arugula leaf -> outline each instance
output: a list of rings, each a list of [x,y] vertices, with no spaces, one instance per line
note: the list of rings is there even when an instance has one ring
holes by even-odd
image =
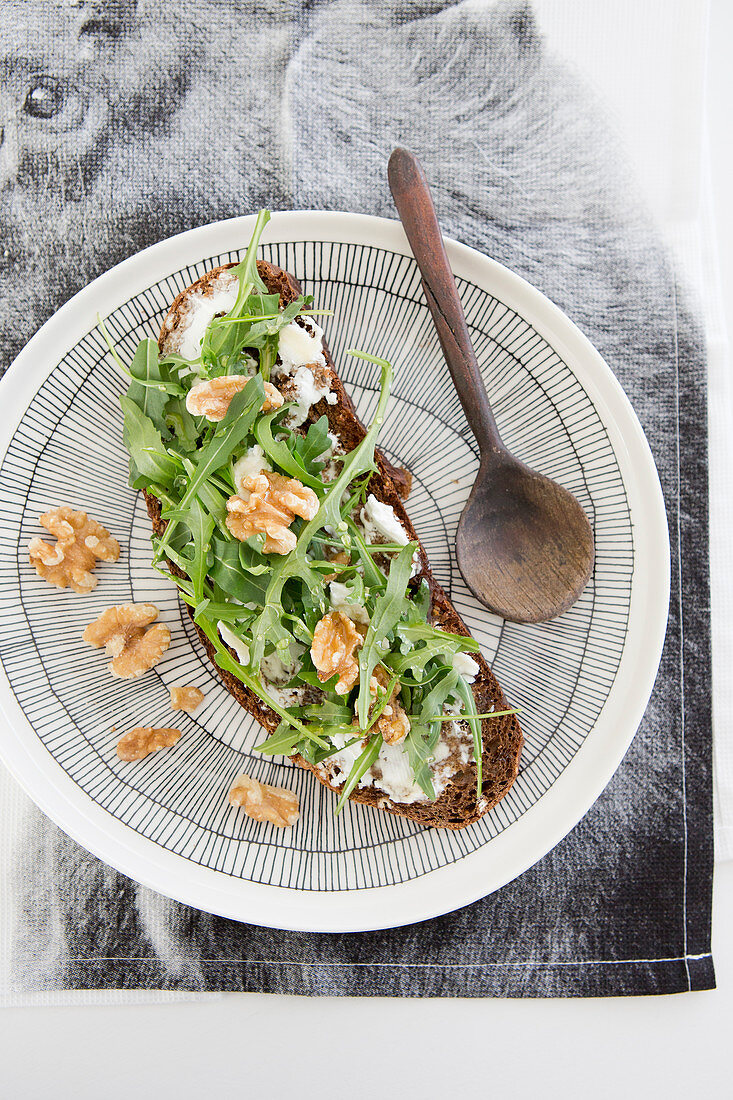
[[[165,422],[168,428],[175,436],[177,444],[185,451],[189,452],[196,449],[201,432],[195,418],[187,411],[184,396],[171,396],[165,407]]]
[[[298,731],[291,725],[283,721],[278,726],[274,733],[265,740],[255,746],[255,750],[267,755],[279,755],[292,756],[300,739]]]
[[[409,761],[417,782],[428,797],[434,800],[435,794],[430,766],[440,735],[440,722],[432,719],[433,715],[441,711],[447,699],[455,693],[459,676],[454,670],[447,670],[445,676],[439,680],[423,699],[417,717],[411,717],[411,726],[405,740]]]
[[[130,483],[133,488],[146,488],[150,482],[154,482],[169,490],[179,471],[175,462],[167,453],[161,435],[152,422],[128,396],[121,396],[119,400],[124,414],[123,441],[130,456]]]
[[[243,604],[252,603],[262,606],[268,582],[243,572],[240,559],[240,547],[237,541],[226,541],[215,537],[212,543],[213,563],[209,569],[210,578],[228,595]]]
[[[365,586],[363,577],[359,573],[354,572],[353,576],[344,582],[339,581],[335,582],[343,589],[343,595],[339,588],[337,590],[342,599],[338,601],[347,604],[358,604],[364,606],[368,590]]]
[[[299,453],[291,451],[284,440],[276,440],[273,435],[273,421],[282,415],[283,409],[279,408],[264,416],[259,417],[254,426],[254,434],[257,441],[275,466],[279,466],[286,473],[312,488],[321,496],[324,494],[325,488],[323,481],[318,477],[308,471]]]
[[[169,397],[168,393],[159,389],[157,385],[167,380],[161,372],[157,342],[150,338],[141,340],[130,364],[129,370],[133,378],[127,392],[127,397],[135,403],[145,415],[149,417],[157,429],[162,432],[166,428],[164,413]]]
[[[320,763],[345,749],[361,742],[363,738],[361,732],[359,735],[348,740],[341,746],[327,749],[319,747],[313,743],[300,741],[297,746],[297,750],[309,763],[314,764]],[[342,735],[353,727],[347,726],[328,726],[319,728],[320,733],[325,737],[332,737],[336,734]]]
[[[439,715],[431,716],[431,720],[441,722],[456,721],[457,719],[462,721],[470,719],[489,719],[521,713],[519,708],[508,708],[508,709],[496,711],[497,710],[481,713],[475,713],[462,712],[460,716],[452,715]]]
[[[346,519],[346,525],[352,542],[357,552],[362,567],[365,582],[370,588],[381,589],[386,585],[386,575],[374,561],[368,549],[362,533],[351,519]]]
[[[234,274],[238,277],[239,283],[237,299],[225,319],[231,322],[251,313],[262,312],[262,304],[259,300],[263,295],[270,303],[270,312],[272,307],[270,295],[258,272],[256,256],[262,232],[270,218],[269,210],[261,210],[258,214],[253,234],[243,259],[234,269]],[[202,345],[201,360],[208,377],[230,373],[242,359],[244,347],[248,345],[248,325],[222,324],[216,318],[207,328]]]
[[[444,653],[451,654],[463,651],[468,652],[475,652],[479,650],[479,645],[474,639],[465,635],[444,631],[427,623],[401,623],[396,627],[396,632],[401,641],[405,643],[404,650],[422,641],[430,642],[434,641],[444,645]]]
[[[450,666],[450,658],[460,652],[475,652],[479,650],[478,644],[472,638],[443,631],[426,623],[398,623],[395,629],[396,636],[400,642],[401,653],[392,652],[385,657],[384,663],[399,674],[410,671],[416,680],[421,680],[428,664],[435,659],[440,659],[442,663]]]
[[[358,715],[360,728],[366,729],[370,702],[370,680],[375,667],[385,655],[379,645],[396,625],[405,610],[407,584],[410,578],[413,556],[417,543],[408,543],[393,562],[388,577],[385,591],[376,600],[369,627],[359,655],[360,682],[358,700]]]
[[[335,811],[335,817],[340,813],[347,799],[362,777],[374,763],[378,757],[383,741],[382,733],[378,733],[370,739],[365,748],[355,762],[344,785],[338,800]]]
[[[482,761],[483,747],[480,720],[470,716],[475,710],[475,700],[471,688],[462,676],[457,675],[457,684],[455,690],[455,694],[463,703],[469,725],[473,734],[474,748],[474,757],[477,768],[477,799],[482,795]]]
[[[282,328],[290,324],[312,301],[312,296],[305,297],[301,295],[282,310],[278,312],[279,294],[256,296],[257,303],[262,306],[262,314],[270,314],[259,321],[255,321],[247,332],[246,339],[247,347],[257,347],[262,340],[278,336]],[[254,295],[249,301],[255,301]]]
[[[244,542],[237,540],[239,548],[239,557],[241,568],[253,576],[261,576],[270,572],[270,568],[262,554],[252,547],[249,541]]]
[[[252,629],[251,660],[253,667],[258,667],[264,655],[267,644],[289,643],[295,640],[294,635],[283,625],[280,604],[271,602],[269,594],[265,594],[263,609],[253,624]]]
[[[409,613],[406,621],[411,624],[422,623],[426,623],[432,609],[432,596],[430,587],[424,577],[421,579],[417,590],[413,589],[411,593],[410,606]]]
[[[267,295],[267,288],[258,272],[256,258],[260,240],[265,227],[270,220],[271,214],[269,210],[264,209],[258,212],[254,229],[244,257],[233,271],[239,279],[240,286],[238,297],[233,308],[228,316],[233,317],[239,316],[242,311],[242,307],[254,289],[262,295]]]
[[[298,454],[305,469],[318,476],[325,462],[321,457],[333,446],[328,431],[329,424],[327,415],[322,415],[316,422],[310,425],[305,436],[293,432],[291,438],[294,443],[294,450]]]
[[[440,734],[439,725],[433,730],[428,726],[411,718],[411,725],[404,743],[408,756],[409,763],[416,782],[431,801],[435,800],[436,796],[432,778],[432,771],[430,766]]]
[[[316,720],[320,723],[325,725],[338,724],[350,724],[353,717],[352,709],[344,704],[325,701],[317,704],[311,704],[298,708],[298,712],[305,718]]]
[[[210,542],[214,526],[214,520],[209,514],[205,512],[198,499],[194,499],[188,511],[186,518],[186,523],[193,536],[191,563],[186,569],[193,586],[193,598],[197,606],[204,598],[204,584],[208,570],[207,556],[211,546]]]
[[[252,611],[237,603],[220,603],[206,599],[197,604],[193,597],[182,589],[179,578],[179,586],[182,600],[201,614],[205,613],[210,619],[227,624],[236,624],[242,629],[248,628],[253,616]]]

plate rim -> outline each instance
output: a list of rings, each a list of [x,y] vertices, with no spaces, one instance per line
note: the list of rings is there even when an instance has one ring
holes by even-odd
[[[629,616],[646,623],[643,640],[630,630],[615,678],[598,717],[575,756],[545,794],[508,828],[468,856],[405,883],[338,891],[313,891],[256,883],[198,865],[139,834],[97,804],[68,776],[31,728],[0,665],[0,711],[8,726],[0,725],[0,754],[12,775],[47,816],[88,851],[127,876],[157,892],[191,906],[240,921],[295,931],[330,932],[370,931],[423,921],[469,904],[501,888],[548,854],[582,819],[611,780],[632,742],[654,686],[666,633],[670,588],[670,552],[666,510],[654,459],[638,419],[618,380],[590,341],[562,310],[523,278],[472,247],[446,237],[447,252],[456,276],[476,283],[520,314],[553,348],[577,378],[598,412],[620,465],[634,471],[634,481],[623,481],[634,497],[645,495],[645,522],[639,527],[630,501],[635,548]],[[32,396],[65,353],[95,327],[97,311],[107,313],[125,301],[176,270],[248,243],[256,215],[245,215],[189,229],[150,246],[109,269],[67,301],[26,344],[0,381],[6,416],[0,428],[0,463]],[[339,242],[383,248],[408,257],[412,254],[399,221],[343,211],[274,211],[261,243]],[[617,722],[603,743],[609,700],[617,693],[622,671],[626,674],[623,735]],[[544,832],[536,829],[536,818],[549,815]]]

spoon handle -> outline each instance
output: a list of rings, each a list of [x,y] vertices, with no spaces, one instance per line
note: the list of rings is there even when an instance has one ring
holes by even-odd
[[[388,165],[388,178],[393,197],[404,229],[421,273],[423,287],[445,357],[469,425],[478,443],[481,454],[505,452],[481,376],[452,271],[446,254],[443,240],[427,179],[420,163],[414,155],[402,148],[396,148],[391,154]]]

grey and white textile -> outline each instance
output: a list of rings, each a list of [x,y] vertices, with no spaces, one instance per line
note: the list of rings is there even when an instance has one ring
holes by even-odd
[[[118,260],[176,231],[261,207],[349,210],[394,217],[385,174],[386,157],[396,144],[405,144],[423,158],[445,231],[523,275],[565,310],[596,345],[627,391],[650,440],[667,504],[672,550],[672,594],[667,640],[653,697],[627,757],[600,799],[571,834],[537,865],[495,895],[431,922],[386,932],[342,936],[276,932],[212,917],[167,901],[102,865],[49,824],[3,772],[0,865],[0,990],[10,1002],[103,997],[138,997],[147,992],[254,990],[305,994],[527,996],[665,993],[713,986],[710,921],[713,852],[710,607],[708,560],[706,379],[721,388],[722,350],[707,252],[701,105],[705,17],[695,0],[602,3],[396,0],[249,3],[230,0],[0,0],[0,361],[4,367],[60,303]]]

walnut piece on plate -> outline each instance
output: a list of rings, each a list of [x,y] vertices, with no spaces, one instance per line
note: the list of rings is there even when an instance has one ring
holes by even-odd
[[[326,614],[315,627],[311,649],[311,656],[321,682],[326,682],[336,673],[339,677],[335,687],[336,694],[347,695],[359,678],[359,665],[355,650],[363,644],[363,638],[350,618],[340,610],[335,610]]]
[[[141,760],[155,751],[175,745],[182,735],[180,730],[168,728],[138,727],[125,734],[119,741],[117,745],[117,754],[120,760],[127,762]]]
[[[63,505],[44,513],[40,518],[40,524],[56,538],[56,544],[49,543],[39,537],[32,538],[28,546],[29,559],[39,576],[60,588],[70,587],[79,594],[87,594],[93,590],[99,580],[92,573],[97,561],[114,562],[119,559],[120,545],[102,525],[91,519],[86,512]]]
[[[245,773],[237,778],[229,792],[229,800],[232,805],[242,808],[247,815],[258,821],[266,821],[278,827],[291,827],[299,819],[299,803],[297,795],[287,789],[262,783]]]
[[[198,688],[192,685],[182,685],[170,687],[170,695],[171,709],[192,712],[197,709],[203,701],[205,697],[204,693]]]
[[[239,496],[231,496],[227,502],[227,512],[226,525],[234,536],[242,541],[262,532],[266,537],[263,548],[264,553],[286,554],[294,549],[297,541],[295,533],[288,529],[296,516],[310,521],[318,510],[318,498],[313,490],[303,485],[300,481],[272,472],[263,472],[254,476],[244,478],[241,489],[249,495],[246,500]]]
[[[223,420],[234,397],[245,388],[250,379],[249,375],[228,375],[201,382],[193,386],[186,397],[186,409],[193,415],[206,417],[209,421],[218,422]],[[265,398],[261,411],[268,412],[283,406],[284,399],[275,386],[268,382],[264,382]]]
[[[104,647],[108,656],[114,658],[107,667],[113,676],[123,679],[133,679],[142,675],[158,662],[169,646],[171,637],[168,627],[160,623],[153,624],[158,615],[158,610],[153,604],[127,604],[109,608],[100,614],[96,620],[87,626],[83,634],[83,640],[97,648]]]

